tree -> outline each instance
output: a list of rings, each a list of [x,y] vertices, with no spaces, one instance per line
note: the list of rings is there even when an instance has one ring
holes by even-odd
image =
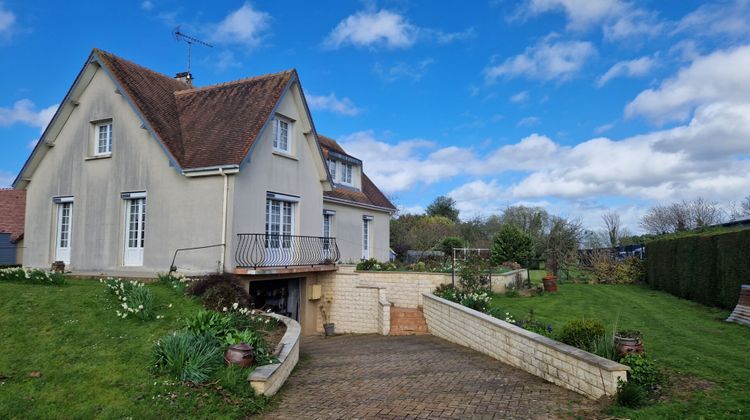
[[[505,209],[500,219],[503,224],[510,224],[519,228],[530,236],[534,244],[534,259],[541,259],[546,247],[546,236],[549,231],[551,215],[542,207],[531,207],[519,205],[509,207]]]
[[[429,216],[442,216],[454,222],[454,223],[459,221],[459,211],[456,207],[456,203],[454,199],[446,196],[438,196],[427,208],[425,213]]]
[[[510,224],[505,224],[497,235],[493,240],[491,251],[491,261],[496,267],[507,261],[519,263],[526,268],[534,254],[534,246],[531,236],[526,233],[519,228]]]
[[[716,202],[711,202],[699,197],[692,201],[686,201],[676,202],[669,205],[656,205],[650,208],[647,213],[643,216],[640,223],[643,228],[650,233],[657,234],[671,233],[709,226],[722,222],[724,214]]]
[[[465,248],[465,243],[463,239],[459,237],[454,236],[450,236],[443,239],[441,243],[441,250],[447,258],[451,258],[453,254],[453,248]]]
[[[422,216],[412,225],[407,235],[407,241],[411,248],[420,251],[427,251],[436,249],[444,238],[455,235],[456,228],[454,223],[450,219],[440,216]]]
[[[547,236],[546,247],[545,253],[547,258],[547,271],[557,274],[561,265],[569,264],[577,261],[577,251],[585,232],[580,222],[574,220],[570,220],[557,216],[553,216],[550,221],[550,230]]]
[[[608,211],[602,215],[602,220],[604,224],[606,234],[609,241],[609,245],[613,248],[618,246],[622,235],[621,228],[621,222],[619,214],[615,211]]]

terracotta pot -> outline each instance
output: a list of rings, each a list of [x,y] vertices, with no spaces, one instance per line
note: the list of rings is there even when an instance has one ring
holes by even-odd
[[[620,356],[624,356],[630,354],[644,354],[644,348],[642,343],[640,337],[624,337],[615,335],[615,346],[617,351]]]
[[[547,292],[556,292],[558,291],[557,284],[557,277],[553,275],[548,275],[542,278],[543,282],[544,291]]]
[[[253,351],[253,347],[245,343],[240,343],[229,347],[225,353],[224,358],[227,363],[239,365],[244,368],[247,368],[251,366],[254,360]]]
[[[325,335],[326,336],[333,336],[335,333],[334,326],[335,328],[334,323],[325,323],[323,324]]]

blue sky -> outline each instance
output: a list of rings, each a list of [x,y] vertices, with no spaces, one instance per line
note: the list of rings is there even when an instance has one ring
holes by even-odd
[[[194,47],[192,71],[199,86],[295,67],[299,72],[319,132],[339,139],[348,151],[364,159],[366,172],[406,211],[421,211],[436,195],[447,194],[456,199],[464,217],[489,214],[514,204],[543,205],[553,212],[582,219],[589,227],[598,228],[600,214],[608,208],[617,209],[631,230],[638,231],[638,217],[652,204],[702,196],[726,206],[750,193],[750,19],[749,0],[715,2],[598,0],[456,1],[306,2],[236,1],[202,2],[165,0],[67,3],[0,0],[0,185],[9,185],[93,47],[101,48],[169,75],[185,69],[186,47],[171,37],[173,27],[215,44],[213,49]]]

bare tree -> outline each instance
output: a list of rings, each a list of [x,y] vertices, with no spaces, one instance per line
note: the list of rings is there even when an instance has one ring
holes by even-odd
[[[621,236],[621,220],[619,215],[615,210],[609,211],[603,214],[602,218],[607,236],[609,240],[609,245],[613,248],[618,246]]]
[[[670,205],[656,205],[650,208],[648,212],[641,219],[641,226],[650,233],[657,234],[669,233],[688,230],[717,224],[723,221],[724,217],[724,213],[716,202],[712,202],[699,197],[692,201],[686,201],[676,202]]]
[[[746,218],[750,216],[750,194],[738,204],[734,202],[730,204],[730,218],[733,220],[737,220]]]

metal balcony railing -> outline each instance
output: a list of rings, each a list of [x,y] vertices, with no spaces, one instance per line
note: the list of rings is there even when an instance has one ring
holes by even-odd
[[[242,233],[237,235],[238,241],[235,256],[235,262],[238,267],[251,267],[255,269],[261,267],[289,267],[327,265],[333,265],[339,260],[340,254],[335,238],[276,234],[252,234]]]

